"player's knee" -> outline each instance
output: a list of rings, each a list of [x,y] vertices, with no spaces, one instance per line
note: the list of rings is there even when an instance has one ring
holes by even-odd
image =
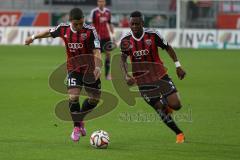
[[[88,102],[93,105],[97,105],[99,103],[99,99],[97,98],[89,98]]]
[[[170,102],[169,105],[172,109],[176,110],[180,110],[182,106],[180,101],[173,101],[175,102]]]
[[[70,101],[78,101],[79,99],[79,95],[74,94],[70,94],[69,97]]]

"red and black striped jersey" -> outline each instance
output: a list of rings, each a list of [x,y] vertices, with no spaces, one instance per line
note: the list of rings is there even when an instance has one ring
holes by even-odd
[[[136,38],[131,31],[124,36],[121,40],[121,51],[123,55],[129,56],[132,64],[132,69],[133,75],[136,79],[138,84],[143,84],[155,82],[162,78],[167,72],[166,68],[164,66],[163,62],[160,57],[158,51],[158,47],[162,48],[163,49],[167,49],[169,46],[167,42],[161,37],[160,33],[154,30],[144,28],[142,36],[140,38]]]
[[[91,72],[94,70],[95,66],[94,60],[93,49],[98,49],[100,48],[100,44],[95,28],[89,25],[84,24],[81,30],[80,31],[76,31],[73,29],[71,24],[61,24],[56,27],[57,28],[51,29],[50,28],[50,33],[53,38],[59,37],[63,39],[65,44],[66,51],[67,57],[67,70],[70,71],[82,72],[82,73],[86,71]]]
[[[111,11],[109,9],[105,8],[102,10],[101,11],[98,7],[94,9],[91,12],[90,19],[91,17],[92,23],[92,24],[96,29],[99,36],[100,40],[106,39],[110,39],[110,32],[109,34],[110,30],[109,26],[111,23]]]

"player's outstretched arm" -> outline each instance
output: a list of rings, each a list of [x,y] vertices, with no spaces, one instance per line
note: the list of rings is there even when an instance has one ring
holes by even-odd
[[[51,37],[51,35],[49,31],[50,30],[46,30],[46,31],[41,32],[35,35],[34,34],[31,36],[27,37],[27,39],[25,41],[25,45],[30,45],[32,43],[34,43],[32,42],[36,39],[42,38],[46,38]]]
[[[100,78],[101,74],[102,60],[101,56],[101,52],[100,49],[94,49],[93,51],[94,55],[94,59],[95,65],[94,75],[96,80]]]
[[[121,69],[123,73],[125,79],[128,85],[131,86],[135,84],[136,82],[135,78],[128,74],[128,70],[127,67],[128,69],[127,59],[127,55],[123,54],[122,53],[120,63]]]
[[[179,62],[175,52],[173,48],[171,48],[173,47],[169,45],[167,49],[167,52],[174,62],[176,67],[176,72],[179,79],[181,80],[185,77],[186,73],[181,66],[180,62]]]

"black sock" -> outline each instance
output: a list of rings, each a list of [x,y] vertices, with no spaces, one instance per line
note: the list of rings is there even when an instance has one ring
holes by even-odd
[[[74,127],[80,127],[79,117],[80,109],[80,105],[78,100],[74,101],[69,100],[69,107],[71,114],[72,119],[73,121]]]
[[[178,127],[172,118],[170,114],[169,115],[165,109],[161,110],[163,109],[158,109],[157,112],[165,124],[173,131],[177,134],[182,133],[182,132]]]
[[[173,131],[177,134],[182,133],[182,132],[178,127],[172,118],[170,113],[167,112],[167,99],[164,97],[163,96],[160,100],[160,105],[161,103],[162,108],[155,108],[156,111],[159,115],[165,124]]]
[[[85,99],[82,105],[81,114],[81,120],[83,120],[87,114],[91,112],[97,105],[98,104],[91,104],[87,101],[90,99],[86,98],[88,99]]]
[[[107,59],[105,61],[105,77],[107,77],[109,73],[110,69],[110,61],[111,60]]]

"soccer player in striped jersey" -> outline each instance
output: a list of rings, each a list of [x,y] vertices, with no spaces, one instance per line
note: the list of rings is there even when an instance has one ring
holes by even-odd
[[[106,3],[106,0],[97,0],[98,7],[92,10],[91,13],[90,17],[92,22],[92,25],[95,27],[99,37],[101,45],[101,51],[106,53],[105,64],[105,76],[107,80],[111,80],[110,67],[111,56],[110,52],[112,48],[109,46],[113,46],[110,44],[113,43],[111,38],[111,34],[113,34],[113,26],[111,23],[111,11],[107,8],[105,7]]]
[[[121,63],[122,70],[124,74],[125,79],[128,85],[133,85],[136,83],[142,96],[147,103],[154,108],[159,115],[163,121],[170,129],[176,133],[176,143],[183,143],[185,138],[183,133],[176,124],[170,114],[174,110],[178,110],[181,108],[181,104],[176,87],[169,76],[161,58],[159,57],[158,48],[159,47],[166,51],[175,63],[177,75],[179,79],[184,79],[186,72],[183,70],[171,45],[166,42],[157,31],[149,29],[143,27],[144,22],[141,12],[136,11],[131,13],[130,20],[130,27],[131,31],[124,36],[121,40],[121,50],[122,54]],[[128,74],[127,63],[127,57],[131,57],[130,58],[132,65],[132,75]]]
[[[69,103],[69,107],[71,114],[73,122],[74,127],[71,136],[72,140],[76,142],[79,141],[81,135],[85,137],[86,132],[83,121],[85,116],[92,110],[97,106],[101,93],[101,83],[100,79],[101,71],[101,59],[100,44],[95,28],[91,26],[84,23],[84,16],[82,10],[78,8],[73,8],[70,12],[69,16],[70,24],[61,24],[54,29],[52,29],[33,35],[25,40],[25,44],[28,45],[32,43],[36,39],[38,39],[50,37],[54,38],[58,37],[62,38],[65,43],[67,59],[68,85]],[[88,98],[82,103],[82,107],[80,109],[79,97],[81,91],[83,86],[88,94]]]

